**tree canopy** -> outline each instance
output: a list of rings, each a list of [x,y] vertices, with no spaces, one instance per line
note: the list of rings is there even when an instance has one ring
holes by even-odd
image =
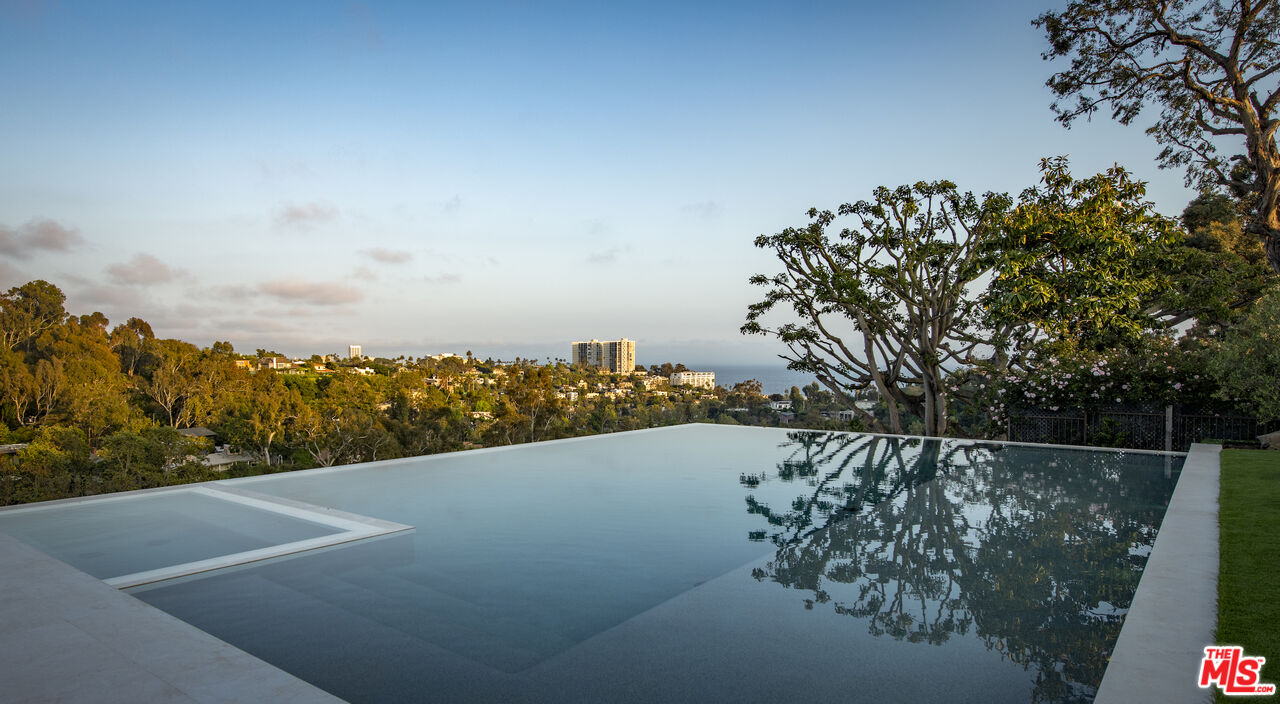
[[[1158,159],[1162,167],[1186,168],[1188,184],[1223,188],[1246,201],[1248,209],[1246,230],[1263,241],[1271,268],[1280,273],[1280,153],[1275,142],[1277,106],[1280,102],[1280,2],[1272,0],[1072,0],[1063,11],[1042,13],[1033,23],[1044,30],[1051,48],[1043,54],[1045,59],[1069,58],[1070,65],[1046,81],[1058,99],[1053,105],[1059,121],[1068,126],[1076,119],[1106,108],[1121,124],[1131,124],[1147,105],[1158,105],[1161,114],[1147,130],[1163,147]]]
[[[983,301],[994,327],[1007,329],[1020,345],[1046,339],[1099,348],[1136,342],[1144,331],[1156,325],[1145,304],[1165,288],[1170,276],[1168,254],[1175,241],[1175,222],[1156,213],[1145,197],[1145,186],[1118,166],[1086,179],[1076,179],[1069,173],[1066,157],[1042,160],[1042,183],[1025,191],[1004,222],[999,237],[993,240],[996,276]]]
[[[953,182],[937,181],[874,191],[873,200],[841,205],[836,212],[809,209],[809,224],[756,238],[756,247],[772,250],[785,268],[780,274],[752,276],[750,282],[768,289],[763,300],[750,306],[742,333],[772,335],[787,345],[789,368],[813,373],[872,428],[903,433],[902,408],[924,419],[924,433],[933,436],[947,432],[946,367],[966,360],[985,339],[976,328],[980,310],[968,288],[987,270],[987,246],[1010,203],[1006,195],[988,194],[980,199],[969,193],[960,193]],[[853,393],[873,386],[888,405],[888,425],[854,404]],[[780,305],[795,314],[795,318],[768,328],[764,317]],[[853,222],[834,233],[828,232],[840,217]]]

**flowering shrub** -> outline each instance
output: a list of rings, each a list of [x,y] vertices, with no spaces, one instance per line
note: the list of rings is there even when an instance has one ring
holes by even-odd
[[[1103,352],[1076,350],[1054,354],[1043,353],[1033,358],[1026,369],[1012,371],[996,382],[979,384],[979,393],[985,403],[992,423],[999,427],[1005,423],[1014,409],[1031,408],[1051,412],[1089,410],[1118,406],[1163,406],[1173,404],[1201,407],[1212,404],[1216,385],[1205,369],[1205,356],[1198,342],[1190,342],[1183,346],[1168,338],[1151,336],[1139,351],[1111,350]]]

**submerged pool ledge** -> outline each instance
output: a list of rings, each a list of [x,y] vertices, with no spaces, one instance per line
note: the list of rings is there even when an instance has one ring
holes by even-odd
[[[332,527],[340,531],[328,535],[195,561],[104,579],[106,584],[122,589],[168,580],[322,548],[413,530],[410,526],[290,500],[258,495],[244,490],[210,485],[199,485],[192,487],[179,487],[176,491],[188,491]]]
[[[1218,501],[1221,445],[1192,444],[1164,519],[1096,697],[1097,704],[1157,701],[1171,704],[1212,702],[1212,690],[1197,687],[1197,677],[1204,647],[1214,644],[1217,613],[1217,583],[1219,560]]]

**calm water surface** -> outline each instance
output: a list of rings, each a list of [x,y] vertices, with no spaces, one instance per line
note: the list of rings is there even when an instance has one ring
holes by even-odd
[[[317,471],[235,481],[239,488],[413,525],[414,532],[135,590],[134,595],[352,702],[445,701],[754,701],[1071,702],[1092,700],[1178,475],[1181,457],[702,425],[384,463],[341,471]]]

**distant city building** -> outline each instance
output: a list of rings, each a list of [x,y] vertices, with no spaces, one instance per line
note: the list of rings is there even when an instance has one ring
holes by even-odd
[[[716,384],[715,379],[715,373],[707,371],[684,371],[671,374],[669,382],[671,386],[684,386],[706,388],[714,388]]]
[[[629,373],[635,370],[635,342],[625,338],[614,341],[600,341],[595,339],[585,342],[579,341],[571,343],[571,358],[574,365],[582,364],[617,373]]]
[[[349,345],[349,351],[348,358],[355,359],[363,359],[362,350],[362,345]]]

